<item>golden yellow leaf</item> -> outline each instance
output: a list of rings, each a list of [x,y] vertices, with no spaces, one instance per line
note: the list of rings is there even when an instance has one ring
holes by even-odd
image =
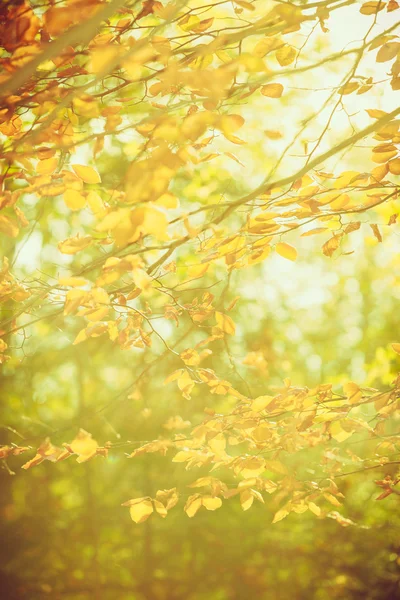
[[[352,382],[349,382],[345,384],[344,383],[343,388],[344,392],[350,403],[351,404],[355,404],[359,402],[362,398],[362,392],[361,392],[359,387],[356,383]]]
[[[387,114],[386,112],[378,109],[366,109],[366,111],[371,118],[379,119],[383,117]]]
[[[77,462],[84,462],[86,461],[96,454],[96,451],[98,447],[98,443],[93,439],[91,434],[82,429],[80,429],[76,437],[69,445],[70,449],[78,456]]]
[[[169,209],[175,209],[179,207],[179,201],[177,197],[173,194],[169,192],[166,192],[166,193],[160,196],[155,202],[155,204],[163,207]]]
[[[100,175],[98,173],[93,167],[82,165],[76,164],[71,166],[72,167],[77,176],[85,182],[85,183],[92,184],[100,183],[101,181]]]
[[[398,354],[400,354],[400,343],[392,343],[391,346],[394,351]]]
[[[215,315],[217,325],[223,332],[228,334],[229,335],[234,335],[235,333],[235,324],[233,320],[227,315],[217,311],[216,310]]]
[[[281,509],[274,515],[272,523],[276,523],[282,520],[287,516],[288,516],[289,512],[287,509],[283,508],[284,509]]]
[[[373,0],[375,1],[370,1],[363,4],[360,9],[360,13],[366,15],[373,15],[384,8],[386,4],[387,3],[377,0]]]
[[[189,517],[191,518],[195,515],[202,505],[202,501],[201,496],[200,494],[195,494],[190,496],[189,497],[185,505],[184,510]]]
[[[89,68],[90,72],[96,74],[100,74],[106,72],[110,65],[116,60],[123,50],[123,48],[116,46],[111,46],[105,45],[103,46],[95,47],[90,53],[90,57]]]
[[[397,150],[398,149],[394,148],[393,149],[389,149],[385,152],[373,152],[372,155],[372,161],[380,164],[385,163],[389,161],[397,156]]]
[[[74,254],[88,247],[92,242],[92,236],[87,236],[81,237],[78,235],[74,237],[67,239],[62,242],[58,243],[58,249],[64,254]]]
[[[385,62],[393,59],[399,54],[400,50],[400,42],[389,42],[382,45],[377,54],[376,61],[379,63]]]
[[[281,66],[287,66],[294,62],[297,54],[296,49],[287,44],[277,50],[275,54],[276,58],[278,62]]]
[[[278,83],[273,83],[262,86],[261,91],[262,95],[272,98],[280,98],[282,95],[284,88],[282,84]]]
[[[56,169],[58,164],[58,159],[56,158],[47,158],[49,159],[44,159],[39,161],[36,167],[36,170],[38,174],[44,175],[53,173]]]
[[[339,235],[336,235],[331,238],[323,245],[322,250],[325,255],[331,257],[336,249],[339,247],[340,243],[340,239],[341,239]]]
[[[263,410],[270,404],[274,397],[270,396],[261,396],[257,398],[251,403],[251,410],[256,411],[254,412],[259,412]]]
[[[321,511],[320,507],[313,502],[309,502],[308,505],[309,510],[317,516],[320,516],[321,512]]]
[[[79,191],[72,189],[67,189],[64,193],[64,199],[65,203],[70,209],[74,211],[79,210],[86,205],[86,197],[82,195]]]
[[[193,349],[187,349],[180,353],[180,356],[186,365],[193,366],[197,366],[200,362],[200,357],[197,351]]]
[[[103,218],[106,214],[106,210],[103,202],[99,194],[95,190],[90,190],[87,196],[87,202],[91,210],[96,218]]]
[[[0,232],[11,237],[15,237],[19,234],[19,229],[15,222],[11,220],[11,219],[4,215],[0,215]]]
[[[283,257],[287,259],[292,261],[296,261],[298,254],[296,248],[284,242],[281,242],[276,244],[275,249],[278,254]]]
[[[247,489],[240,493],[240,501],[242,509],[245,511],[251,508],[252,505],[254,500],[254,497],[250,489]]]
[[[331,423],[329,430],[332,437],[334,439],[339,442],[342,442],[352,436],[353,432],[351,430],[350,432],[345,430],[342,426],[339,420],[336,420]]]
[[[360,85],[356,82],[347,82],[347,83],[340,87],[338,91],[339,94],[344,95],[348,95],[352,93],[358,89]]]
[[[87,280],[82,277],[63,277],[59,278],[59,284],[63,286],[72,287],[78,287],[85,286],[88,282]]]
[[[225,437],[223,433],[219,433],[214,437],[209,440],[208,444],[210,448],[215,454],[219,455],[224,453],[225,451],[226,445],[226,441]]]
[[[377,224],[370,224],[370,226],[375,237],[378,241],[378,242],[382,242],[382,236],[380,232],[379,228]]]
[[[395,158],[397,159],[390,160],[388,164],[389,172],[395,175],[400,175],[400,158]]]
[[[138,524],[146,521],[153,512],[154,508],[151,499],[144,497],[145,498],[140,498],[135,501],[135,503],[130,506],[130,515],[133,521]]]
[[[325,227],[319,227],[321,228],[316,228],[303,233],[302,235],[301,233],[301,237],[306,237],[318,234],[327,231],[327,228]]]
[[[207,510],[212,511],[216,510],[222,506],[222,500],[218,497],[214,497],[210,495],[206,495],[202,497],[201,502],[202,504]]]

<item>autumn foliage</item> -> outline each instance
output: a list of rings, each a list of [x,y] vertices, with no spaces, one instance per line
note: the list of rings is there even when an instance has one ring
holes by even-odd
[[[399,5],[396,0],[293,2],[257,0],[19,0],[0,3],[0,226],[2,257],[0,272],[0,361],[3,367],[0,450],[6,535],[26,524],[27,556],[18,548],[1,562],[2,572],[15,579],[6,598],[186,599],[301,598],[398,598],[399,547],[382,532],[399,493],[400,339],[396,289],[399,283],[400,69]],[[284,537],[292,526],[301,556],[296,595],[272,558],[265,568],[270,581],[252,571],[270,542],[251,542],[245,559],[231,557],[244,588],[234,579],[208,579],[208,548],[217,548],[221,535],[238,539],[246,529],[259,541],[261,527]],[[317,586],[309,565],[326,572],[301,524],[328,544],[331,535],[344,545],[342,529],[354,531],[348,557],[375,543],[384,557],[368,570],[371,582],[363,587],[363,573],[333,565],[329,583]],[[53,546],[37,539],[45,525],[56,547],[63,545],[63,531],[73,531],[65,557],[55,559]],[[183,567],[160,566],[175,534]],[[131,536],[142,549],[123,555],[124,536]],[[75,513],[62,522],[53,513],[57,510]],[[201,532],[187,529],[199,518]],[[141,560],[140,576],[130,565]],[[77,559],[67,553],[77,543]]]

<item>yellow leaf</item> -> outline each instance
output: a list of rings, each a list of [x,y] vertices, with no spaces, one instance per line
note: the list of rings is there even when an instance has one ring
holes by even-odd
[[[366,15],[373,15],[384,8],[386,4],[387,3],[377,0],[373,1],[370,1],[363,4],[360,9],[360,13]]]
[[[15,237],[19,234],[19,229],[15,223],[5,215],[0,215],[0,232],[1,232],[11,237]]]
[[[302,235],[301,233],[301,237],[306,237],[318,234],[323,232],[327,230],[327,228],[323,227],[319,227],[321,228],[316,228],[303,233]]]
[[[392,343],[391,346],[394,351],[398,354],[400,355],[400,343]]]
[[[90,208],[96,218],[102,218],[105,216],[106,212],[103,202],[99,194],[96,191],[92,190],[87,194],[87,201]]]
[[[98,173],[93,167],[82,165],[74,164],[72,167],[77,176],[85,182],[85,183],[92,184],[100,183],[101,181],[100,175]]]
[[[273,83],[262,86],[261,91],[262,95],[272,98],[280,98],[282,95],[284,88],[282,84],[278,83]]]
[[[340,421],[333,421],[330,426],[329,430],[332,437],[334,439],[339,442],[342,442],[351,437],[353,432],[349,432],[343,429],[341,425]]]
[[[202,500],[200,495],[198,494],[194,494],[188,498],[186,503],[184,509],[187,515],[191,518],[194,516],[202,505]]]
[[[400,175],[400,158],[395,158],[397,159],[390,160],[388,164],[389,172],[395,175]]]
[[[380,232],[379,228],[377,224],[370,224],[370,226],[375,237],[378,241],[378,242],[382,242],[382,236]]]
[[[219,497],[215,497],[207,495],[202,497],[202,504],[207,510],[212,511],[216,510],[222,506],[222,501]]]
[[[163,518],[165,518],[167,516],[168,512],[166,508],[160,501],[156,500],[154,500],[154,507],[157,513],[158,514]]]
[[[398,55],[400,51],[400,42],[389,42],[382,45],[377,54],[376,62],[381,63],[394,59]]]
[[[195,30],[199,25],[200,24],[200,20],[198,16],[194,15],[190,15],[190,16],[185,17],[179,21],[178,25],[183,31],[187,32],[191,30]]]
[[[91,236],[80,237],[78,235],[63,241],[58,244],[58,249],[64,254],[74,254],[80,251],[89,246],[92,242]]]
[[[389,149],[385,152],[373,152],[372,155],[372,161],[379,164],[383,164],[396,157],[397,153],[397,149],[395,148],[393,149]]]
[[[256,411],[254,412],[259,412],[263,410],[270,404],[274,397],[270,396],[261,396],[252,401],[251,410]]]
[[[229,335],[234,335],[235,333],[235,324],[233,320],[229,316],[224,314],[217,311],[216,310],[215,315],[217,325],[223,332],[228,334]]]
[[[57,167],[58,163],[58,159],[56,158],[50,158],[48,159],[40,160],[37,165],[36,168],[37,173],[43,175],[50,174],[54,172]]]
[[[69,445],[72,451],[73,452],[78,455],[77,462],[84,462],[96,454],[96,451],[98,447],[98,443],[93,439],[91,434],[82,429],[80,429],[76,437]]]
[[[289,45],[284,45],[276,51],[275,55],[278,62],[281,66],[287,66],[294,62],[297,54],[295,48]]]
[[[338,91],[339,94],[344,95],[348,95],[352,93],[358,89],[360,85],[356,82],[347,82],[347,83],[340,87]]]
[[[221,433],[209,440],[208,444],[211,450],[217,455],[224,454],[226,446],[226,441],[225,437],[223,433]]]
[[[151,499],[147,498],[138,498],[135,503],[130,506],[130,514],[133,521],[138,524],[143,522],[147,520],[149,516],[153,513],[154,508]]]
[[[89,68],[90,72],[96,74],[100,74],[106,72],[110,65],[116,60],[123,50],[121,47],[115,46],[100,46],[93,49],[90,53],[90,59]]]
[[[378,109],[366,109],[366,111],[371,118],[379,119],[383,117],[387,114],[386,112]]]
[[[61,286],[74,287],[80,287],[85,285],[89,282],[87,280],[81,277],[62,277],[58,279]]]
[[[179,201],[177,197],[171,193],[170,192],[166,192],[166,193],[162,195],[156,200],[155,204],[156,204],[168,209],[175,209],[179,207]]]
[[[336,249],[339,247],[340,243],[340,235],[339,237],[338,235],[331,238],[323,245],[322,250],[325,255],[331,257]]]
[[[193,349],[187,349],[180,353],[180,357],[186,365],[191,366],[195,366],[199,364],[200,362],[200,357],[197,351]]]
[[[313,502],[309,502],[308,505],[309,510],[315,514],[316,516],[320,516],[321,512],[321,511],[320,507]]]
[[[67,189],[64,194],[64,200],[67,207],[74,211],[79,210],[86,205],[86,198],[79,191],[72,189]]]
[[[242,509],[245,511],[251,508],[252,505],[254,500],[254,497],[251,491],[252,490],[247,489],[240,493],[240,501]]]
[[[282,242],[281,242],[277,244],[276,245],[275,249],[278,254],[287,259],[292,261],[296,261],[298,253],[297,252],[296,248],[286,243]]]
[[[190,456],[190,455],[188,452],[184,451],[180,451],[173,457],[172,462],[186,462],[189,460]]]
[[[362,394],[359,387],[356,383],[352,382],[349,382],[345,384],[344,383],[343,388],[344,392],[350,403],[350,404],[354,404],[359,402],[362,398]]]
[[[329,493],[324,493],[324,497],[333,505],[336,506],[341,506],[341,504],[339,501],[333,494]]]
[[[284,519],[289,513],[290,512],[286,509],[281,509],[275,514],[272,522],[273,524],[278,522]]]

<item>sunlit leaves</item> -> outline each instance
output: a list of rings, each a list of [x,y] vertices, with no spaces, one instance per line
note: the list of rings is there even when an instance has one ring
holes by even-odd
[[[261,87],[261,92],[264,96],[272,98],[279,98],[282,96],[283,90],[284,89],[282,84],[276,83],[271,83]]]
[[[341,237],[340,235],[336,235],[331,238],[323,245],[322,250],[325,255],[329,257],[331,257],[335,251],[339,248],[340,244]]]
[[[388,164],[388,168],[390,172],[391,173],[395,175],[400,175],[400,158],[396,158],[394,159],[389,161]]]
[[[142,498],[138,498],[134,500],[131,500],[123,504],[125,506],[129,506],[130,513],[132,520],[136,523],[142,523],[147,520],[154,510],[152,500],[147,497]]]
[[[386,62],[395,58],[399,54],[400,50],[400,42],[389,42],[382,45],[377,54],[376,61],[379,63]]]
[[[184,509],[188,517],[194,517],[198,510],[203,507],[210,511],[214,511],[222,506],[222,501],[220,498],[208,495],[203,496],[199,494],[195,494],[188,497]]]
[[[19,228],[15,222],[15,221],[5,215],[0,215],[0,232],[6,235],[14,238],[17,237],[17,236],[19,232]]]
[[[61,253],[66,254],[75,254],[86,248],[91,245],[92,241],[92,236],[86,236],[80,237],[78,234],[76,237],[70,238],[59,243],[58,247]]]
[[[275,55],[278,62],[281,66],[287,66],[293,63],[296,57],[297,53],[294,47],[287,44],[282,46],[276,51]]]
[[[234,335],[235,333],[235,326],[234,322],[231,317],[227,315],[217,311],[216,310],[215,315],[217,325],[223,332],[229,335]]]
[[[39,161],[36,167],[36,171],[41,175],[46,175],[54,172],[57,167],[58,163],[58,159],[56,158],[50,158],[48,159],[44,159]]]
[[[91,434],[81,429],[76,437],[69,445],[70,448],[73,453],[78,455],[77,462],[84,462],[88,460],[94,456],[98,448],[98,443],[92,438]]]
[[[366,15],[374,15],[378,12],[384,9],[386,3],[378,0],[372,0],[374,1],[370,1],[363,4],[360,9],[360,13]]]
[[[276,512],[273,518],[273,519],[272,523],[276,523],[282,520],[287,517],[290,511],[285,508],[283,508]]]
[[[277,244],[275,248],[277,253],[281,256],[291,261],[296,261],[298,254],[296,248],[284,242],[281,242]]]
[[[351,94],[356,91],[359,87],[358,83],[354,81],[350,81],[345,84],[339,88],[338,92],[342,95],[347,95]]]
[[[100,177],[97,171],[93,167],[76,164],[73,164],[72,167],[77,176],[85,182],[85,183],[92,184],[100,183],[101,181]]]
[[[273,397],[271,396],[261,396],[252,401],[251,405],[251,409],[256,412],[259,412],[263,410],[273,401]]]
[[[86,205],[86,197],[78,191],[73,189],[67,189],[64,194],[64,200],[66,204],[70,209],[74,211],[79,210]]]
[[[1,25],[4,105],[0,112],[3,159],[0,229],[17,272],[15,278],[4,265],[0,281],[2,315],[0,363],[11,359],[9,377],[24,380],[26,363],[42,368],[41,348],[48,343],[66,374],[52,389],[52,400],[35,400],[31,427],[52,427],[75,410],[86,428],[96,415],[96,438],[120,440],[103,446],[84,430],[58,447],[46,439],[23,469],[48,461],[56,464],[74,455],[78,466],[111,449],[133,469],[136,498],[127,502],[134,523],[142,523],[152,515],[164,518],[178,500],[178,489],[159,490],[153,499],[141,479],[140,464],[154,459],[145,476],[160,469],[201,470],[200,477],[188,486],[200,493],[184,494],[186,514],[191,518],[201,509],[213,511],[232,498],[244,512],[276,491],[275,524],[291,513],[326,516],[325,505],[340,506],[342,499],[334,485],[319,482],[344,475],[347,463],[386,459],[397,451],[387,419],[396,414],[399,382],[391,383],[399,344],[387,348],[367,376],[384,381],[384,393],[347,379],[362,377],[363,342],[354,342],[362,325],[348,319],[338,349],[330,338],[340,294],[332,293],[333,305],[322,331],[329,342],[315,349],[306,325],[290,327],[298,309],[314,314],[312,293],[288,293],[278,310],[291,316],[279,332],[280,316],[264,299],[276,295],[273,267],[287,284],[314,263],[353,274],[349,255],[394,240],[398,212],[397,179],[400,172],[398,119],[384,85],[389,74],[393,91],[400,87],[399,42],[393,30],[369,39],[356,51],[347,38],[343,52],[331,54],[330,21],[334,7],[279,4],[274,7],[242,0],[180,10],[177,4],[150,0],[123,7],[96,26],[92,34],[57,53],[57,40],[73,27],[113,4],[94,1],[45,6],[6,9],[10,29]],[[354,348],[354,360],[328,384],[316,382],[344,347],[346,360]],[[370,2],[351,8],[373,18],[356,17],[369,28],[379,10],[397,11],[394,0],[388,3]],[[361,437],[371,445],[360,458],[348,451],[346,440]],[[371,293],[363,283],[355,293],[350,281],[344,295],[361,302]],[[365,114],[354,111],[351,103],[362,93],[372,100]],[[10,394],[20,416],[30,402]],[[2,456],[14,461],[19,452],[4,444]],[[43,59],[31,77],[28,64],[42,52]],[[333,91],[321,111],[318,97],[325,89]],[[87,358],[93,359],[94,378],[82,366]],[[301,380],[313,370],[313,390]],[[369,50],[372,59],[366,73],[362,66]],[[316,26],[324,35],[306,37]],[[396,258],[390,268],[396,287]],[[363,119],[368,122],[368,137],[362,133]],[[52,412],[59,401],[60,415]]]
[[[344,392],[348,399],[350,403],[350,404],[354,404],[358,403],[361,399],[362,397],[362,393],[359,387],[356,383],[352,382],[347,382],[349,383],[344,384],[343,388]]]

